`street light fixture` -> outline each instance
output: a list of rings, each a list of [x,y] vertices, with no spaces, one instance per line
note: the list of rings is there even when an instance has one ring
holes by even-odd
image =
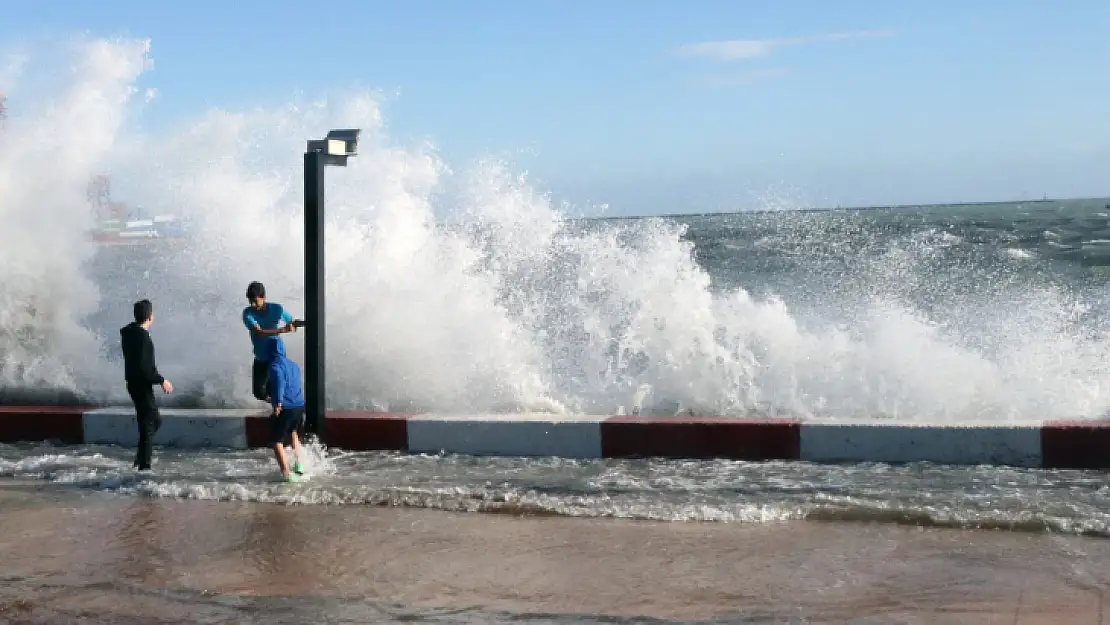
[[[322,439],[323,435],[326,406],[325,350],[325,168],[329,165],[345,167],[349,157],[357,155],[360,129],[340,129],[329,131],[324,139],[308,141],[304,159],[304,175],[305,197],[304,201],[305,311],[305,361],[306,431]]]

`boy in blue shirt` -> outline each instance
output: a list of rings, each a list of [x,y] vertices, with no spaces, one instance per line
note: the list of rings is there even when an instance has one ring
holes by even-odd
[[[249,284],[246,293],[249,306],[242,311],[242,320],[250,334],[253,345],[254,359],[252,370],[252,393],[259,401],[269,401],[266,393],[269,364],[267,353],[267,341],[271,338],[281,341],[280,334],[294,332],[302,323],[291,316],[281,304],[266,301],[265,286],[260,282],[255,281]]]
[[[273,411],[269,419],[270,429],[270,439],[282,476],[286,481],[295,482],[298,476],[303,474],[303,468],[300,461],[303,455],[297,431],[304,419],[306,403],[302,390],[301,371],[297,364],[286,357],[284,342],[278,337],[270,337],[265,344],[268,366],[268,381],[267,386]],[[284,450],[286,441],[290,442],[294,450],[296,462],[290,473]]]

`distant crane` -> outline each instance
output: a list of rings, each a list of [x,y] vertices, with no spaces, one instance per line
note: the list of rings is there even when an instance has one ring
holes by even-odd
[[[107,218],[116,219],[121,219],[126,215],[127,207],[124,203],[111,201],[111,181],[108,175],[96,175],[90,181],[87,188],[87,198],[96,211],[98,219],[103,220]]]

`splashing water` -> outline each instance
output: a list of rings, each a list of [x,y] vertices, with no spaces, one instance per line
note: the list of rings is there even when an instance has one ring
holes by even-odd
[[[148,42],[82,41],[73,52],[79,63],[64,89],[42,96],[21,90],[22,78],[50,72],[33,58],[0,76],[10,111],[0,133],[0,214],[6,222],[0,251],[0,388],[4,399],[124,401],[116,329],[127,323],[133,299],[154,299],[159,365],[180,389],[169,401],[200,405],[249,405],[250,344],[238,318],[248,281],[265,281],[271,299],[302,312],[301,154],[306,140],[337,126],[363,128],[361,152],[345,169],[328,169],[328,368],[330,406],[393,409],[744,414],[763,410],[815,416],[861,414],[906,418],[1100,416],[1110,404],[1104,385],[1110,362],[1101,346],[1105,327],[1081,312],[1090,302],[1055,283],[1001,285],[988,279],[958,298],[930,259],[935,247],[960,243],[940,237],[890,249],[857,249],[844,242],[861,240],[814,228],[812,220],[784,218],[756,245],[798,246],[801,254],[845,265],[835,279],[797,290],[759,295],[708,272],[687,225],[668,219],[584,222],[570,219],[503,162],[478,161],[455,172],[428,146],[392,145],[376,100],[367,93],[239,113],[215,110],[159,135],[130,131],[126,121],[145,103],[137,84],[150,65]],[[126,189],[128,201],[186,217],[190,235],[185,243],[144,249],[99,249],[87,239],[94,220],[84,194],[90,177],[107,171]],[[303,361],[299,336],[289,336],[290,357]],[[1009,251],[1009,260],[1029,264],[1030,256]],[[924,288],[934,298],[924,304],[913,299]],[[723,274],[746,264],[741,256]]]

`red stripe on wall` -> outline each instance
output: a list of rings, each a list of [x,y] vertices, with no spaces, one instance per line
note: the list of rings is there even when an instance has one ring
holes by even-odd
[[[680,416],[664,417],[616,416],[601,423],[602,455],[610,458],[631,457],[717,458],[749,460],[797,459],[800,455],[800,421],[776,418],[690,417]]]
[[[328,411],[324,428],[324,442],[329,446],[353,451],[362,450],[381,450],[408,451],[407,422],[411,415],[402,413],[347,411]]]
[[[91,407],[83,406],[0,406],[0,442],[36,441],[55,440],[69,444],[79,444],[84,441],[83,428],[83,415]]]
[[[1049,468],[1093,469],[1110,468],[1110,421],[1080,421],[1048,421],[1041,427],[1042,467]]]
[[[246,439],[248,448],[252,448],[269,447],[270,430],[269,421],[269,411],[263,410],[257,414],[246,417],[244,426]]]

